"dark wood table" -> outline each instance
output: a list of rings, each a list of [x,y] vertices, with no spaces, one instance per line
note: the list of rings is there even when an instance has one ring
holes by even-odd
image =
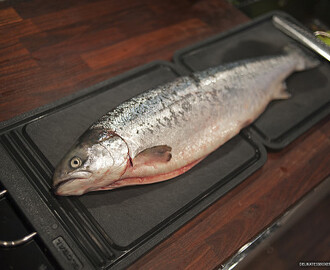
[[[29,1],[0,1],[0,121],[9,119],[17,115],[46,104],[145,63],[158,59],[171,60],[174,51],[217,33],[225,31],[249,20],[245,15],[224,0],[138,1],[129,0],[113,1],[42,1],[33,0]],[[283,150],[268,154],[268,160],[264,166],[238,186],[133,264],[129,269],[212,269],[217,267],[232,255],[247,242],[257,235],[327,177],[330,171],[330,145],[329,141],[330,125],[328,117],[316,125]]]

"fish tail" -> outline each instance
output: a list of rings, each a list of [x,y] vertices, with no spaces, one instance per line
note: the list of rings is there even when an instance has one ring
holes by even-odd
[[[290,44],[284,47],[284,52],[293,58],[296,63],[296,70],[298,71],[302,71],[302,70],[314,68],[320,64],[320,62],[315,56],[310,53],[306,51],[301,49],[301,48],[294,44]]]

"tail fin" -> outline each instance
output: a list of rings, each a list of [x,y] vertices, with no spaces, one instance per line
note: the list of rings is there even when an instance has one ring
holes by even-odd
[[[299,71],[313,68],[319,65],[320,61],[314,56],[310,53],[306,51],[304,51],[296,45],[292,44],[288,45],[284,47],[284,52],[292,57],[297,63],[296,70]]]

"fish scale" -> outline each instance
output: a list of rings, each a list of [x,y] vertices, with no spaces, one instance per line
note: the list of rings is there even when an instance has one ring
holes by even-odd
[[[93,129],[109,129],[120,135],[129,145],[131,157],[133,158],[144,149],[157,145],[172,145],[174,155],[187,147],[182,142],[177,148],[173,146],[179,144],[181,139],[180,133],[191,139],[191,133],[197,132],[201,124],[206,122],[208,126],[218,126],[230,119],[234,124],[220,126],[219,134],[231,132],[228,129],[238,126],[238,122],[245,122],[240,118],[256,118],[252,115],[259,109],[256,105],[264,107],[271,97],[268,90],[272,87],[268,84],[278,82],[271,77],[277,77],[281,80],[289,72],[291,73],[295,66],[294,62],[289,63],[284,56],[267,58],[230,64],[196,73],[188,77],[181,77],[161,87],[153,89],[124,103],[114,110],[103,117],[90,128]],[[272,69],[272,75],[268,81],[263,78],[268,71],[267,66],[273,66],[276,65],[276,70]],[[244,112],[241,108],[246,103],[250,104]],[[257,77],[261,77],[264,82],[260,83]],[[232,132],[236,134],[238,130],[236,128]],[[219,141],[220,139],[213,138],[214,141]],[[257,76],[255,70],[259,70]],[[201,153],[198,158],[205,154]]]
[[[123,103],[103,116],[88,129],[86,134],[97,134],[85,138],[93,138],[103,134],[95,143],[98,144],[106,138],[109,142],[101,145],[111,154],[108,158],[101,150],[88,155],[100,155],[98,170],[86,179],[81,178],[81,186],[77,185],[76,192],[71,189],[67,192],[63,184],[59,195],[75,195],[94,190],[111,189],[129,185],[153,183],[171,178],[185,172],[213,151],[237,134],[240,130],[253,121],[263,112],[271,100],[288,98],[289,94],[285,90],[284,80],[294,71],[307,69],[317,65],[318,61],[296,47],[289,46],[284,49],[283,54],[244,60],[194,73],[189,76],[180,77],[169,83],[159,86],[137,96]],[[65,164],[72,156],[85,155],[83,151],[90,143],[90,139],[85,140],[84,136],[63,160],[63,166],[67,168]],[[54,177],[54,183],[61,183],[60,175],[65,171],[60,164]],[[107,168],[107,161],[111,159],[116,168]],[[67,175],[74,175],[72,168]],[[114,135],[115,148],[111,140]],[[113,171],[117,172],[114,177]]]

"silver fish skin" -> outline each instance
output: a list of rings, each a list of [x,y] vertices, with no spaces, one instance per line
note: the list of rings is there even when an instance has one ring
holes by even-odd
[[[54,183],[57,195],[80,195],[87,192],[97,190],[108,190],[124,186],[146,184],[167,180],[183,173],[188,170],[235,135],[243,128],[255,120],[265,109],[269,102],[275,99],[285,99],[291,97],[286,88],[284,80],[293,72],[312,68],[318,65],[318,60],[306,54],[296,47],[290,45],[284,49],[283,54],[245,60],[216,67],[182,77],[141,94],[123,103],[103,116],[91,126],[63,159],[55,170]]]

